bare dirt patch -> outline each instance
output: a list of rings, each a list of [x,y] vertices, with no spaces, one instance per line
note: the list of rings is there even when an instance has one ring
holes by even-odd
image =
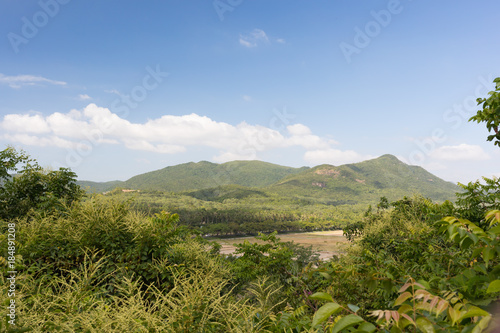
[[[347,241],[343,234],[343,230],[336,230],[332,231],[324,231],[305,233],[283,234],[277,235],[283,241],[293,241],[296,243],[306,246],[310,246],[320,254],[320,258],[324,260],[330,258],[334,255],[340,254],[347,243]],[[247,241],[251,243],[263,243],[262,241],[257,239],[254,237],[238,237],[236,238],[212,239],[218,242],[222,246],[221,251],[222,254],[231,254],[236,250],[235,244],[239,244]]]

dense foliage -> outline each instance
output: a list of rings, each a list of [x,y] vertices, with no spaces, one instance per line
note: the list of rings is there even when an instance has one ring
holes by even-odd
[[[464,184],[456,202],[436,203],[420,194],[395,200],[382,197],[377,205],[354,217],[342,227],[351,244],[341,256],[321,262],[311,249],[280,240],[276,232],[258,235],[259,243],[241,242],[233,255],[225,256],[219,253],[220,246],[203,238],[207,227],[246,219],[235,202],[231,210],[219,209],[229,202],[205,201],[189,196],[171,194],[169,203],[160,203],[146,213],[143,206],[155,193],[132,197],[117,190],[115,195],[95,195],[84,199],[70,170],[44,171],[24,153],[8,148],[0,153],[1,165],[0,169],[2,206],[0,244],[0,263],[1,267],[0,302],[5,308],[15,300],[15,311],[0,320],[0,330],[8,332],[335,332],[494,332],[499,328],[500,278],[500,203],[498,178]],[[289,212],[289,202],[278,212],[271,208],[260,215],[248,207],[241,211],[251,213],[248,221],[261,217],[264,229],[270,231],[285,220],[305,222],[304,212]],[[157,211],[168,204],[180,214]],[[315,223],[312,208],[306,220]],[[182,224],[183,215],[193,214]],[[491,103],[482,106],[489,110]]]
[[[60,209],[38,208],[15,218],[5,219],[4,232],[12,222],[17,228],[15,259],[18,319],[14,327],[5,319],[2,327],[13,332],[16,327],[37,331],[106,332],[130,331],[145,332],[211,332],[354,331],[368,332],[389,330],[395,332],[417,329],[425,332],[442,329],[452,332],[479,331],[487,327],[491,319],[492,306],[500,294],[499,226],[500,212],[495,209],[474,223],[465,219],[469,212],[481,213],[497,204],[495,180],[486,179],[486,184],[470,183],[455,205],[450,202],[436,204],[420,196],[389,202],[384,196],[374,210],[370,207],[358,221],[343,228],[352,245],[345,255],[327,262],[319,262],[311,249],[280,241],[276,233],[259,236],[261,244],[241,243],[233,256],[225,257],[218,254],[218,245],[207,241],[186,225],[180,224],[179,215],[162,212],[149,216],[136,210],[120,196],[97,196],[69,203],[58,201],[53,204]],[[3,274],[2,302],[7,301],[7,266]],[[9,249],[7,236],[2,232],[1,249]],[[6,266],[9,253],[4,253],[0,260]],[[10,178],[3,186],[9,187]]]
[[[360,218],[365,207],[361,205],[344,205],[336,206],[304,203],[299,199],[287,200],[278,195],[264,198],[246,198],[241,200],[227,199],[222,202],[204,200],[176,193],[150,192],[122,192],[119,188],[105,195],[110,199],[131,200],[132,207],[147,214],[152,214],[164,211],[174,211],[179,214],[181,223],[208,236],[251,235],[256,235],[260,232],[269,233],[273,231],[289,232],[338,229],[354,219]]]
[[[1,165],[0,166],[0,179],[3,183],[0,187],[0,218],[7,220],[25,215],[31,210],[38,210],[47,213],[56,210],[60,210],[62,205],[69,204],[74,201],[79,199],[84,195],[84,191],[76,184],[76,174],[65,168],[61,168],[56,171],[45,170],[23,152],[17,152],[13,147],[9,147],[0,152]],[[10,176],[9,171],[15,171],[19,173]],[[23,166],[19,171],[18,167],[20,164]]]

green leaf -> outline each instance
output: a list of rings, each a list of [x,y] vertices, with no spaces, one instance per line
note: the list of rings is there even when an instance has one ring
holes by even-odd
[[[470,306],[465,314],[464,314],[460,317],[459,321],[461,321],[464,319],[478,316],[485,317],[490,315],[488,312],[482,309],[475,306]]]
[[[314,314],[312,326],[314,327],[321,323],[325,321],[332,315],[339,311],[341,308],[340,304],[330,302],[325,304],[315,312],[317,313]]]
[[[477,244],[477,243],[479,240],[478,236],[474,235],[476,234],[470,233],[468,235],[470,239],[475,243],[473,244]]]
[[[489,293],[495,293],[500,291],[500,280],[493,280],[489,285],[486,292]]]
[[[435,333],[435,330],[433,325],[427,318],[423,317],[420,317],[416,319],[416,324],[418,328],[419,329],[423,332],[428,333]]]
[[[469,237],[464,237],[460,243],[460,247],[465,250],[469,248],[473,243],[473,240]]]
[[[500,226],[495,226],[497,227],[494,227],[488,230],[488,233],[492,233],[497,236],[500,234]]]
[[[493,256],[492,249],[490,247],[486,246],[483,250],[483,259],[485,262],[485,263],[487,267],[490,260]]]
[[[360,309],[358,306],[352,304],[348,304],[349,309],[355,313]]]
[[[424,280],[420,279],[421,280],[416,281],[420,284],[427,290],[431,288],[429,282],[428,282]]]
[[[393,326],[389,332],[392,333],[401,333],[402,331],[401,329],[396,326]]]
[[[483,317],[476,326],[475,326],[473,331],[471,332],[474,333],[479,333],[481,332],[488,327],[489,323],[491,319],[491,316],[486,316],[488,317]]]
[[[331,275],[325,272],[319,272],[320,275],[324,277],[324,278],[328,280],[332,280],[332,279]]]
[[[318,292],[309,296],[309,299],[315,300],[319,300],[331,302],[334,302],[333,298],[328,294],[323,292]]]
[[[387,293],[390,293],[392,290],[393,285],[391,281],[389,280],[383,280],[382,282],[382,286]]]
[[[355,325],[364,322],[364,319],[356,315],[351,314],[344,317],[339,320],[333,327],[331,333],[335,333],[339,332],[344,329]]]
[[[400,314],[405,313],[407,313],[413,310],[413,307],[411,305],[407,304],[403,304],[399,307],[398,311]]]
[[[472,254],[472,258],[474,258],[478,256],[482,251],[482,249],[483,248],[479,247],[475,249],[474,250]]]
[[[377,285],[377,280],[371,279],[370,279],[365,282],[366,286],[370,291],[374,291],[376,289]]]
[[[370,333],[375,331],[376,330],[376,326],[371,323],[367,322],[361,323],[357,330],[359,332],[365,332]]]
[[[407,291],[403,293],[396,299],[396,300],[394,305],[397,306],[401,304],[407,300],[407,299],[411,297],[411,293]]]

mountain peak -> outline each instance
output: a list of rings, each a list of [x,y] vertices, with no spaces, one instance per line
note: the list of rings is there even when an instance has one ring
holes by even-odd
[[[404,163],[403,162],[399,160],[396,156],[389,154],[385,154],[381,156],[375,159],[377,159],[391,161],[402,163]]]

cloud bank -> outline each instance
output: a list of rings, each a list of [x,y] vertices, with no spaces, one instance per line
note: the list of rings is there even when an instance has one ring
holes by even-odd
[[[281,131],[274,128],[242,122],[236,125],[216,121],[194,113],[180,116],[165,115],[155,119],[150,119],[143,123],[134,123],[118,116],[106,108],[100,107],[95,104],[90,104],[82,110],[72,110],[67,113],[56,112],[46,116],[37,113],[5,115],[0,122],[0,127],[3,131],[2,139],[26,145],[47,147],[51,146],[68,149],[88,149],[93,145],[105,144],[120,145],[132,150],[148,151],[163,154],[175,154],[185,152],[191,147],[206,147],[215,149],[218,153],[212,159],[217,162],[236,160],[258,159],[259,153],[281,148],[300,147],[306,150],[305,160],[312,163],[320,160],[326,163],[354,162],[364,157],[354,152],[335,150],[330,147],[335,142],[317,136],[304,124],[295,124],[283,127]]]

